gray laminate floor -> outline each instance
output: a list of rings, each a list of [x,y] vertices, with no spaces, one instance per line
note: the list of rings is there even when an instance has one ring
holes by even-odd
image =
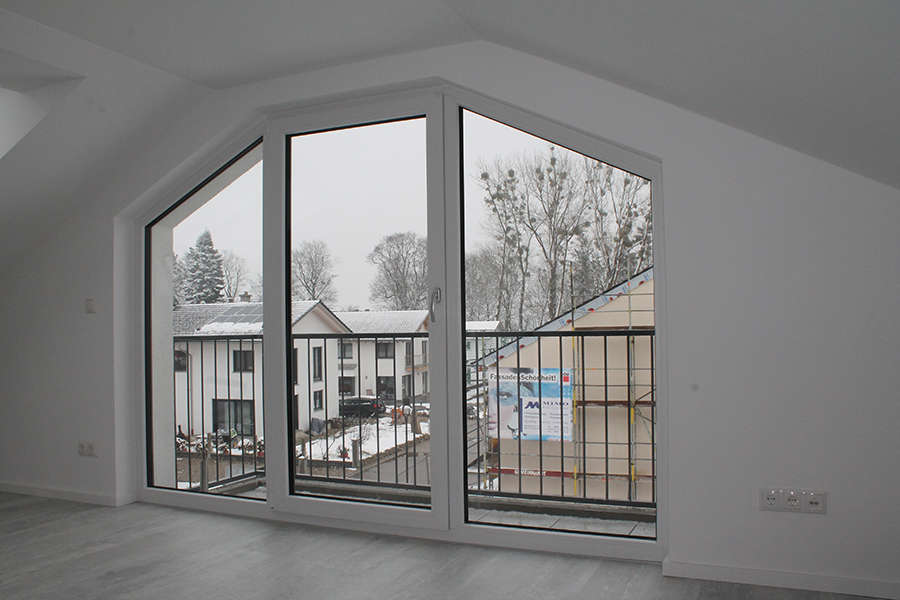
[[[421,541],[240,518],[141,504],[112,508],[0,492],[0,600],[37,599],[327,599],[520,599],[543,598],[639,600],[736,599],[840,600],[858,597],[662,577],[661,566]]]

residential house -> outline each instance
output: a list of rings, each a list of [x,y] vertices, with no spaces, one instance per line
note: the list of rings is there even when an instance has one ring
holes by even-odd
[[[324,420],[338,416],[340,398],[353,395],[375,395],[393,401],[396,391],[395,380],[400,382],[401,398],[418,403],[427,402],[428,387],[427,311],[386,311],[332,312],[322,301],[293,301],[292,306],[292,366],[294,389],[294,429],[308,430],[311,417]],[[188,436],[219,432],[223,435],[233,433],[246,438],[263,438],[259,424],[263,423],[262,360],[263,304],[259,302],[240,302],[231,304],[186,304],[173,306],[174,358],[174,430]]]
[[[355,335],[342,340],[342,350],[338,353],[339,362],[333,366],[340,371],[342,395],[375,395],[392,403],[397,400],[406,403],[427,403],[429,390],[428,311],[424,310],[404,311],[339,311],[334,313]]]
[[[240,302],[225,304],[186,304],[173,306],[174,360],[174,431],[189,438],[206,434],[251,439],[263,438],[263,392],[262,363],[263,304],[259,302]],[[307,429],[310,416],[322,418],[326,413],[337,414],[338,398],[338,380],[323,378],[321,367],[327,353],[335,354],[336,342],[319,339],[308,344],[294,339],[294,365],[295,381],[311,382],[295,386],[295,416],[297,428]],[[292,305],[292,333],[319,334],[350,333],[347,329],[321,301],[294,301]]]

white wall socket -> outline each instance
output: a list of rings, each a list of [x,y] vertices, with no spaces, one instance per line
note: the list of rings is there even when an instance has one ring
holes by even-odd
[[[781,510],[783,494],[782,490],[770,488],[760,488],[760,510]]]
[[[802,493],[795,490],[783,490],[783,501],[782,508],[786,511],[802,511]]]
[[[79,455],[83,456],[96,457],[97,455],[97,450],[95,442],[83,441],[79,441],[77,446]]]
[[[759,509],[764,510],[794,512],[802,512],[822,514],[826,513],[826,493],[821,491],[772,488],[759,488]]]

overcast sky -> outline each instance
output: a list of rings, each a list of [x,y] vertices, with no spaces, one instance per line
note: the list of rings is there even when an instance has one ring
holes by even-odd
[[[336,261],[337,310],[352,306],[364,309],[375,307],[369,299],[369,284],[375,274],[375,267],[366,261],[366,257],[383,237],[393,233],[411,231],[424,236],[426,232],[425,119],[412,120],[359,127],[295,137],[292,147],[292,247],[303,240],[322,239],[327,243]],[[251,280],[261,271],[262,223],[262,167],[258,164],[174,228],[174,251],[182,258],[205,227],[209,229],[217,250],[230,250],[247,260],[250,276],[241,289],[249,289]],[[547,142],[471,113],[466,113],[464,124],[464,152],[467,248],[482,239],[480,222],[484,217],[483,192],[478,183],[477,158],[492,164],[494,158],[546,150]]]

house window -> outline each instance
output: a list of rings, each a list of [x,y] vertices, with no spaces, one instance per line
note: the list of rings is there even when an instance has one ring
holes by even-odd
[[[254,409],[252,400],[239,400],[215,399],[213,403],[214,413],[214,431],[220,436],[231,437],[235,436],[242,437],[254,437]]]
[[[233,350],[233,355],[232,368],[233,372],[253,372],[253,350]]]
[[[420,364],[428,364],[428,340],[421,340],[421,346],[422,351],[421,354],[421,359]]]
[[[338,342],[338,359],[353,359],[353,344],[349,342]]]
[[[341,396],[355,395],[356,391],[356,378],[351,376],[339,376],[338,389]]]
[[[394,358],[394,342],[380,341],[376,343],[376,358]]]
[[[429,375],[428,371],[423,371],[422,374],[422,389],[421,391],[423,394],[428,393],[429,389],[428,383],[429,379],[428,375]]]
[[[316,346],[312,348],[312,354],[311,358],[312,362],[312,379],[315,381],[321,381],[323,377],[322,372],[323,372],[322,359],[322,346]]]
[[[180,350],[176,350],[174,353],[174,370],[177,372],[187,372],[188,355],[186,351]]]
[[[324,406],[323,397],[324,395],[322,390],[317,390],[313,392],[313,410],[322,410]]]
[[[413,383],[413,375],[402,375],[402,398],[405,403],[414,396]]]
[[[392,376],[379,376],[376,380],[376,394],[379,398],[387,400],[394,400],[395,396],[395,378]]]
[[[413,348],[414,346],[412,341],[405,342],[405,366],[409,367],[413,366],[414,362],[414,352]]]

